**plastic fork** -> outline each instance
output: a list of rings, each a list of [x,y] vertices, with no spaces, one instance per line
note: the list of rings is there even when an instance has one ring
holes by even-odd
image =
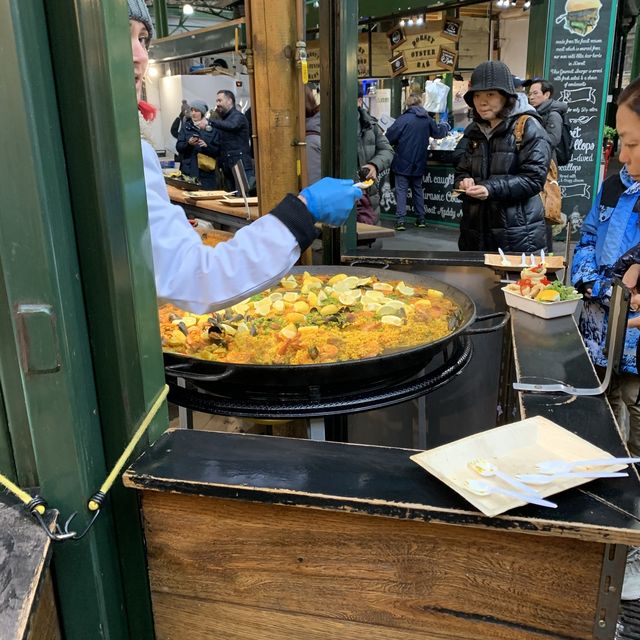
[[[574,467],[595,466],[609,466],[617,464],[627,464],[640,462],[640,458],[636,457],[609,457],[611,458],[567,461],[563,460],[553,460],[545,461],[535,464],[536,468],[540,473],[547,474],[556,474],[560,473],[571,472]]]
[[[564,473],[559,473],[551,475],[547,474],[519,474],[515,477],[525,483],[537,485],[544,485],[549,484],[558,479],[587,478],[591,479],[604,478],[611,478],[628,477],[628,473],[624,472],[568,472]]]
[[[487,460],[480,458],[469,461],[471,462],[468,463],[469,468],[484,477],[497,477],[513,487],[526,494],[538,495],[536,491],[522,482],[511,476],[499,470],[497,466]]]
[[[484,496],[492,494],[497,494],[518,499],[523,501],[545,507],[553,508],[557,508],[557,504],[539,497],[534,496],[529,493],[522,493],[497,487],[483,480],[466,480],[464,485],[468,490],[477,495]]]

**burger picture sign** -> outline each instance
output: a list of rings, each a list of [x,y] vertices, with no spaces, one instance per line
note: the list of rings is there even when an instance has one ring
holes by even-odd
[[[556,24],[560,24],[564,20],[564,28],[572,33],[583,37],[591,33],[598,25],[600,14],[600,10],[602,6],[601,0],[567,0],[565,4],[565,13],[556,18]]]

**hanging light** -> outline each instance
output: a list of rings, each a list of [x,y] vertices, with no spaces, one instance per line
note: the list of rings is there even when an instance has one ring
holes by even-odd
[[[320,1],[316,0],[313,3],[313,7],[315,8],[319,8],[319,2]]]
[[[425,22],[424,21],[423,15],[419,15],[417,18],[416,23],[416,25],[421,25]]]
[[[399,25],[400,27],[404,27],[406,23],[406,22],[404,18],[399,21]]]
[[[194,9],[192,5],[190,4],[184,4],[182,10],[184,15],[191,15],[194,13]]]
[[[413,18],[409,18],[408,22],[407,20],[407,25],[410,27],[414,25],[414,20]]]
[[[154,64],[149,64],[148,71],[148,75],[151,77],[157,77],[159,72],[157,66]]]

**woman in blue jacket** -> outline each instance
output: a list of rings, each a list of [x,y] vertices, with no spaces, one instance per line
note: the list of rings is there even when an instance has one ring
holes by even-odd
[[[619,268],[616,264],[624,254],[640,242],[640,80],[636,80],[623,91],[619,97],[616,124],[621,143],[620,160],[624,165],[622,171],[605,180],[582,227],[581,238],[575,250],[572,269],[572,282],[585,298],[579,326],[592,360],[597,367],[606,367],[607,361],[604,351],[607,330],[612,279]],[[638,313],[632,313],[627,329],[620,373],[614,376],[607,394],[619,424],[622,425],[623,404],[630,415],[628,445],[633,455],[640,455],[640,407],[636,403],[640,389],[636,352],[640,331],[636,328]]]
[[[396,230],[405,230],[406,203],[408,190],[411,189],[414,209],[417,220],[416,227],[425,228],[425,211],[422,181],[426,172],[429,138],[443,139],[451,129],[447,122],[437,123],[431,118],[423,107],[421,96],[412,93],[406,100],[406,110],[389,128],[386,133],[388,141],[395,149],[395,155],[391,165],[395,178],[397,210]]]

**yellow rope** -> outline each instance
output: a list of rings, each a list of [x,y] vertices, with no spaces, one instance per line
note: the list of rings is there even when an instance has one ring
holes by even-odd
[[[169,390],[168,385],[165,385],[134,435],[130,442],[117,461],[109,475],[100,487],[100,492],[106,494],[121,471],[124,465],[130,456],[138,442],[149,426],[168,394]],[[88,501],[88,509],[91,511],[96,511],[100,508],[100,504],[93,499]]]
[[[16,485],[6,477],[0,473],[0,484],[10,491],[25,504],[27,505],[34,499],[29,494]],[[41,514],[45,514],[45,506],[41,504],[36,506],[35,509]]]

